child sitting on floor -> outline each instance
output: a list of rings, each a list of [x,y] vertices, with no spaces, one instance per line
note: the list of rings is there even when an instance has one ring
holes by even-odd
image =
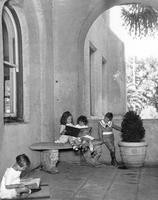
[[[30,167],[30,161],[28,157],[25,154],[19,155],[16,157],[16,161],[11,168],[7,168],[1,182],[0,189],[0,197],[1,199],[8,198],[8,199],[15,198],[24,194],[30,194],[31,192],[31,190],[22,184],[20,182],[20,177],[21,173],[25,171],[26,169]]]

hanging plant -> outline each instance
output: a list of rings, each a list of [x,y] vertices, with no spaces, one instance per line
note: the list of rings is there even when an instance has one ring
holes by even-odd
[[[148,35],[154,35],[158,29],[158,14],[157,10],[156,10],[150,6],[146,6],[139,4],[133,4],[126,6],[122,7],[121,12],[121,17],[123,20],[123,26],[127,28],[130,35],[136,37],[140,37],[138,38],[144,37]]]

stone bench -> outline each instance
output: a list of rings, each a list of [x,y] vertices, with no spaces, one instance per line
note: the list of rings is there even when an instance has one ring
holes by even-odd
[[[57,164],[59,160],[59,150],[70,149],[72,149],[72,146],[68,143],[64,144],[51,142],[38,142],[40,143],[35,143],[30,146],[30,149],[34,151],[40,151],[41,153],[41,161],[40,159],[41,164],[40,165],[42,170],[52,173],[58,173]]]

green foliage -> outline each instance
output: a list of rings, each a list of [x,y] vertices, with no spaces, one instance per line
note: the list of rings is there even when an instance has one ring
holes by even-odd
[[[121,14],[122,12],[121,16],[123,20],[123,26],[125,26],[128,30],[130,35],[132,35],[135,37],[144,37],[148,35],[154,35],[158,27],[158,12],[150,6],[146,6],[141,4],[130,4],[132,5],[124,6],[122,7]]]
[[[127,142],[141,142],[145,135],[145,129],[144,129],[142,120],[138,114],[136,112],[132,111],[129,111],[124,115],[123,120],[121,124],[121,129],[122,135],[121,133],[122,141]]]

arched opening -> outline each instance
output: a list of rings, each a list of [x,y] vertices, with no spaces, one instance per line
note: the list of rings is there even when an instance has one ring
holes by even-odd
[[[97,50],[96,46],[92,43],[89,44],[89,51],[90,53],[85,54],[84,47],[85,49],[85,43],[88,31],[89,31],[92,24],[95,23],[96,18],[102,13],[115,6],[116,5],[106,6],[105,4],[104,10],[100,8],[99,7],[99,6],[90,13],[89,14],[86,19],[82,25],[78,40],[79,68],[79,85],[81,94],[79,97],[79,103],[78,103],[80,106],[78,111],[89,115],[92,116],[91,121],[94,126],[96,126],[96,122],[98,118],[102,113],[100,111],[99,115],[97,112],[95,115],[91,115],[90,109],[90,105],[93,103],[89,104],[88,102],[85,102],[85,98],[86,100],[87,98],[90,103],[89,99],[88,94],[90,95],[91,88],[88,84],[84,84],[89,81],[87,81],[87,76],[85,76],[85,72],[89,77],[94,78],[85,69],[85,63],[87,66],[92,66],[91,62],[93,62],[95,55],[96,57],[98,56],[93,54],[97,54]],[[152,130],[151,127],[155,127],[157,130],[157,121],[155,120],[145,120],[144,123],[146,128],[146,132],[150,132],[150,137],[148,134],[147,136],[147,140],[151,141],[151,136],[153,141],[155,144],[157,140],[157,136],[155,134],[155,130]],[[120,72],[116,70],[114,74],[115,81],[119,84],[113,89],[118,92],[118,88],[120,82],[119,78]],[[127,111],[126,110],[126,101],[127,100],[121,102],[122,107],[121,109],[121,113],[120,110],[117,114],[122,114]],[[156,1],[147,1],[144,3],[151,5],[151,2],[154,8],[158,8],[158,5]],[[152,145],[149,150],[149,155],[147,159],[149,161],[153,159],[150,156],[154,150]],[[125,89],[124,87],[124,92],[121,86],[120,88],[121,88],[120,94],[126,99],[126,96]],[[126,1],[120,1],[119,0],[118,5],[122,5],[131,3],[132,2]],[[85,62],[85,56],[86,58],[89,54],[89,65],[88,65],[86,60]],[[117,118],[116,120],[118,119],[118,124],[122,123],[121,122],[122,116],[121,118]],[[103,105],[99,99],[101,97],[98,95],[97,97],[100,103],[100,105]],[[105,56],[106,63],[105,61],[105,67],[106,69],[106,64],[109,64]],[[105,106],[106,108],[106,105],[108,110],[112,108],[108,107],[105,102]],[[119,136],[116,136],[116,140],[120,140]],[[102,98],[104,98],[104,95],[102,95]],[[97,129],[94,130],[97,132]],[[142,3],[145,1],[141,1]],[[93,118],[93,116],[95,117],[97,118]],[[124,82],[125,84],[125,79]],[[89,82],[91,85],[90,81]],[[116,113],[116,109],[115,112]]]
[[[86,38],[91,26],[95,21],[94,19],[96,19],[102,10],[103,12],[103,6],[102,9],[98,6],[94,10],[86,19],[82,26],[82,29],[80,33],[79,38],[78,47],[80,52],[80,56],[79,61],[80,59],[81,66],[85,66],[85,55],[83,55],[83,51],[85,43]],[[79,97],[79,101],[82,102],[84,102],[85,99],[87,99],[86,95],[87,97],[88,86],[85,86],[86,80],[87,82],[87,77],[82,77],[85,76],[85,69],[82,67],[79,71],[79,84],[81,91],[80,89],[82,95]],[[82,105],[79,105],[82,107],[83,113],[86,109],[88,114],[91,112],[87,110],[87,105],[89,106],[87,102],[86,103],[85,105],[82,103]],[[118,115],[126,111],[126,106],[122,106],[121,109],[121,113],[119,110],[117,113]],[[119,0],[118,5],[122,5],[131,3],[132,2],[124,1],[120,1]],[[111,8],[116,5],[104,5],[104,10],[106,10],[106,11],[110,8]],[[157,5],[157,4],[154,0],[152,3],[150,2],[144,2],[150,4],[152,4],[156,9]],[[120,91],[121,95],[124,95],[126,99],[126,95],[125,91],[121,91]],[[119,70],[117,71],[117,69],[114,75],[116,79],[117,77],[118,79],[118,74],[116,73],[120,71]],[[112,106],[110,107],[107,106],[107,99],[105,103],[104,103],[107,108],[107,109],[112,108]],[[92,57],[94,58],[96,51],[89,57],[93,58]],[[122,103],[126,104],[126,100],[124,99]],[[117,90],[119,89],[117,85],[115,89]],[[143,2],[145,1],[140,1],[140,3],[145,3]],[[103,104],[100,100],[100,105],[102,104],[103,106]],[[133,1],[133,3],[139,3],[134,1]],[[124,85],[121,86],[120,83],[118,85],[121,87]],[[101,113],[99,110],[99,116]],[[120,88],[123,89],[125,90],[125,88]],[[104,97],[105,99],[105,95],[103,95]],[[92,52],[91,49],[90,52]],[[84,81],[84,82],[82,81],[83,79]],[[94,99],[94,98],[95,97],[91,98]],[[101,108],[99,108],[100,109],[101,111]],[[89,101],[91,101],[90,99]],[[91,59],[90,60],[91,62]]]

